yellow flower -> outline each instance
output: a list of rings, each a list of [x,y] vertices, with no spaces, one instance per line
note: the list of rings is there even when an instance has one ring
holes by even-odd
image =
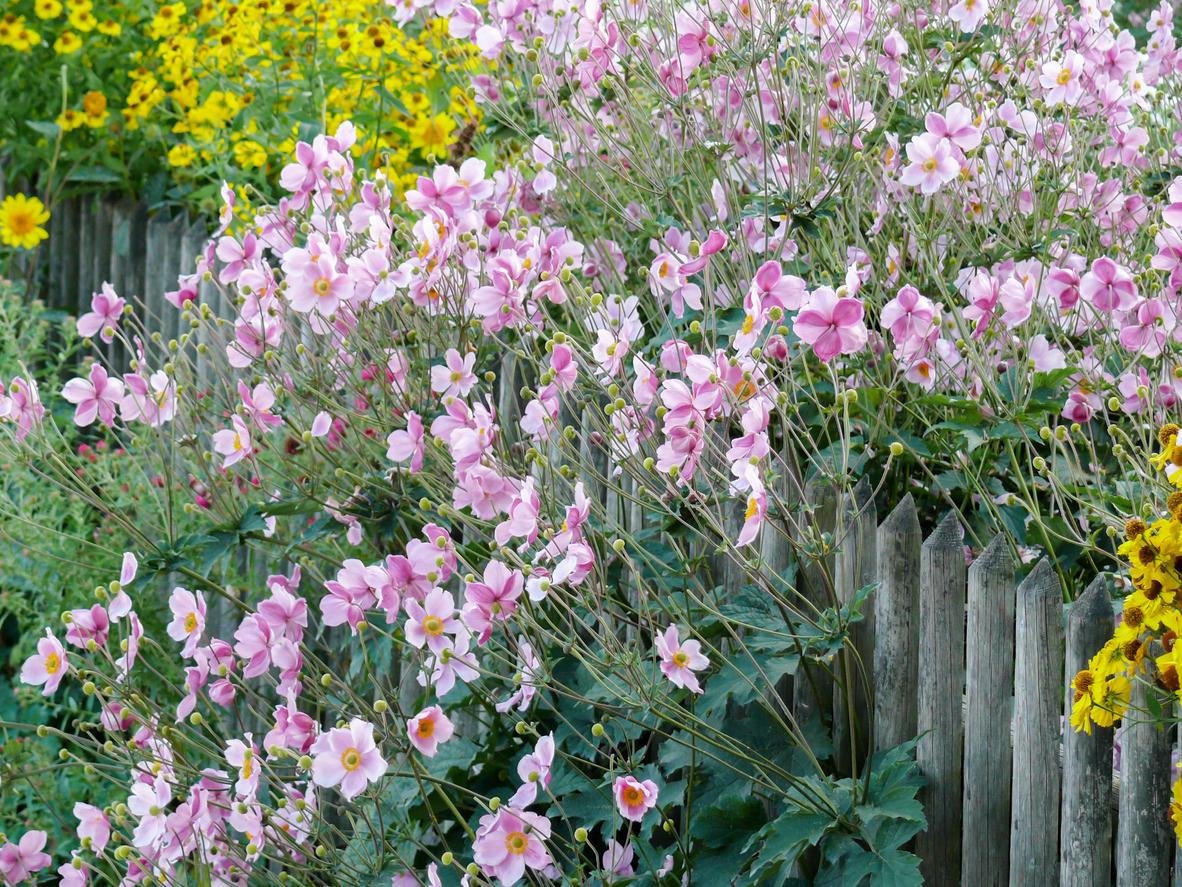
[[[424,156],[434,155],[440,158],[445,156],[451,143],[450,136],[455,127],[455,123],[448,115],[442,113],[432,116],[417,116],[409,128],[410,142],[412,149],[417,149]]]
[[[95,128],[103,126],[107,119],[107,108],[108,102],[106,96],[101,92],[93,90],[87,92],[82,99],[82,108],[85,115],[85,123],[90,127]]]
[[[248,139],[244,139],[234,144],[233,153],[235,161],[238,165],[246,169],[258,168],[265,165],[267,158],[265,149],[258,142]]]
[[[0,241],[11,247],[26,249],[33,249],[48,236],[47,231],[41,226],[49,220],[50,215],[39,198],[16,194],[6,198],[0,206]]]
[[[79,50],[82,46],[82,42],[80,38],[71,31],[63,31],[59,37],[54,42],[53,47],[56,53],[64,55],[73,53]]]
[[[122,31],[122,27],[118,22],[111,20],[101,21],[97,26],[97,29],[101,34],[114,37],[120,35]]]
[[[78,111],[74,109],[66,109],[57,118],[55,122],[63,132],[69,132],[78,128],[84,124],[85,117]]]
[[[69,23],[76,29],[83,32],[88,32],[94,30],[98,23],[93,13],[88,10],[73,10],[69,17]]]
[[[1169,812],[1170,818],[1174,829],[1177,840],[1182,844],[1182,775],[1179,775],[1173,782]]]
[[[180,168],[187,167],[193,164],[196,159],[196,152],[190,145],[182,143],[172,147],[168,153],[167,158],[170,166]]]
[[[36,0],[34,7],[34,11],[38,18],[45,20],[56,18],[62,13],[63,8],[60,0]]]

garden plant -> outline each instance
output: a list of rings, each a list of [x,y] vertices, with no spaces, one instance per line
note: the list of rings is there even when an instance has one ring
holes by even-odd
[[[134,84],[173,83],[172,182],[266,157],[250,188],[195,187],[193,199],[217,199],[210,241],[176,293],[181,336],[149,335],[134,304],[102,281],[73,330],[95,353],[62,381],[34,360],[11,372],[3,401],[3,460],[101,519],[109,540],[79,602],[21,639],[19,679],[51,701],[0,723],[43,751],[0,775],[33,789],[50,773],[80,773],[69,812],[20,799],[0,850],[0,877],[16,884],[57,873],[64,884],[921,883],[913,839],[926,827],[915,739],[873,748],[873,671],[854,641],[874,615],[876,584],[852,582],[835,564],[851,527],[848,504],[875,500],[883,513],[910,495],[925,526],[952,511],[969,560],[997,533],[1023,565],[1046,557],[1067,603],[1099,572],[1120,575],[1114,639],[1076,679],[1069,730],[1113,726],[1139,680],[1177,693],[1180,494],[1164,499],[1162,481],[1181,487],[1182,63],[1169,4],[1118,26],[1110,4],[971,0],[939,4],[747,0],[481,3],[418,0],[383,10],[382,24],[327,37],[332,59],[372,60],[375,79],[329,87],[303,67],[251,65],[229,20],[257,13],[259,29],[301,28],[316,6],[158,7]],[[166,71],[181,57],[227,78],[213,94]],[[79,469],[99,444],[120,454],[101,477]],[[285,99],[254,117],[271,75]],[[423,76],[410,93],[386,56]],[[1142,716],[1174,724],[1168,697]],[[452,61],[446,77],[408,48]],[[410,181],[406,162],[436,160]],[[145,109],[140,128],[172,118]]]

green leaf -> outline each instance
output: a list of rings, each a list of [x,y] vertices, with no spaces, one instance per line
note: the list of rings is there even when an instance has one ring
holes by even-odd
[[[60,132],[60,128],[56,123],[49,121],[26,121],[27,125],[35,131],[50,140],[55,140]]]
[[[123,177],[116,172],[108,168],[100,166],[87,166],[75,169],[66,177],[66,181],[80,183],[94,183],[111,184],[123,182]]]
[[[759,848],[752,861],[751,872],[755,875],[776,863],[792,864],[803,851],[819,843],[835,822],[832,816],[796,806],[791,806],[774,820],[768,823],[747,842],[743,849],[745,854],[758,844]]]

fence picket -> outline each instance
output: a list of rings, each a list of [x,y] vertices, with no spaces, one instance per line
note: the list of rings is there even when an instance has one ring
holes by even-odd
[[[963,848],[962,885],[1005,885],[1009,872],[1009,838],[1012,753],[1011,738],[1012,699],[1014,675],[1014,637],[1015,603],[1014,564],[1006,537],[998,533],[968,570],[967,613],[966,689],[963,814]]]
[[[960,882],[962,851],[962,761],[964,748],[962,707],[965,661],[966,566],[960,526],[954,513],[949,513],[922,546],[920,564],[920,659],[923,664],[918,671],[918,732],[917,760],[928,781],[923,796],[928,829],[917,837],[917,852],[921,859],[921,872],[927,884],[953,885]]]
[[[799,676],[795,682],[794,715],[802,725],[814,716],[827,723],[831,720],[834,681],[831,674],[817,663],[804,663],[804,677]],[[808,540],[819,546],[821,534],[832,534],[836,527],[837,493],[835,486],[825,478],[814,478],[805,483],[803,512],[800,519],[802,529]],[[818,557],[805,557],[798,570],[798,584],[808,600],[819,612],[833,605],[834,554],[830,552]]]
[[[1152,695],[1159,711],[1169,711],[1169,697],[1143,680],[1135,680],[1129,710],[1124,720],[1121,745],[1121,773],[1116,850],[1117,887],[1141,887],[1145,885],[1168,883],[1174,841],[1169,816],[1171,790],[1170,777],[1171,748],[1168,730],[1160,729],[1147,713]]]
[[[1015,637],[1012,811],[1010,830],[1010,884],[1058,885],[1058,822],[1061,788],[1060,743],[1064,641],[1060,584],[1048,559],[1042,558],[1017,589]]]
[[[1060,882],[1063,887],[1091,887],[1096,884],[1111,883],[1112,827],[1110,806],[1113,734],[1110,728],[1094,727],[1091,734],[1076,732],[1065,723],[1063,739],[1063,791],[1060,848]],[[1066,714],[1070,715],[1073,699],[1072,678],[1104,644],[1112,633],[1113,613],[1104,577],[1097,577],[1071,607],[1069,613],[1065,656]]]
[[[850,643],[842,650],[840,680],[834,691],[834,748],[839,772],[849,772],[861,766],[871,749],[871,700],[873,696],[873,674],[875,619],[875,598],[873,590],[862,606],[862,619],[850,625]],[[836,593],[842,604],[848,603],[859,590],[876,583],[877,516],[869,479],[864,476],[844,499],[841,526],[843,535],[836,559]],[[848,711],[850,698],[853,702],[854,720],[850,721]],[[851,750],[857,748],[856,758],[851,759]]]
[[[920,565],[922,534],[913,497],[908,493],[885,519],[877,531],[876,562],[879,585],[875,593],[874,701],[874,734],[876,751],[891,748],[917,735],[917,712],[920,594]]]

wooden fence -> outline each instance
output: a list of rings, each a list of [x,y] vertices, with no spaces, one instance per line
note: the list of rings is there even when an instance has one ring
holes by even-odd
[[[1044,559],[1019,584],[1012,552],[1002,536],[995,538],[971,565],[966,565],[961,529],[951,514],[924,540],[914,502],[909,495],[878,525],[873,499],[862,486],[839,503],[831,492],[812,484],[806,493],[817,528],[836,533],[842,543],[825,568],[841,600],[873,581],[876,587],[866,620],[855,627],[852,642],[864,663],[872,663],[873,693],[857,695],[856,704],[873,724],[873,746],[887,749],[919,734],[917,757],[928,783],[922,795],[929,828],[915,842],[925,881],[933,885],[1149,885],[1182,884],[1170,822],[1171,736],[1132,714],[1121,732],[1121,773],[1113,774],[1114,730],[1096,728],[1091,735],[1074,733],[1066,723],[1072,701],[1070,679],[1109,638],[1115,617],[1107,588],[1099,578],[1070,606],[1063,606],[1058,576]],[[183,215],[152,214],[132,201],[93,197],[64,200],[51,219],[44,278],[47,305],[77,315],[89,310],[91,294],[107,280],[121,296],[142,303],[145,332],[168,339],[178,336],[182,317],[162,299],[181,273],[191,273],[208,234],[207,223]],[[1138,684],[1132,707],[1146,710],[1153,692]],[[764,568],[775,569],[784,553],[764,545]],[[797,706],[827,705],[801,696],[807,682],[797,682]],[[815,588],[826,582],[806,566],[802,582]],[[837,736],[850,729],[834,704]],[[1171,700],[1164,694],[1152,703],[1168,709]],[[201,300],[217,299],[214,288],[207,287]],[[515,405],[501,403],[506,418]]]
[[[210,232],[208,219],[192,219],[185,213],[149,212],[145,206],[132,200],[95,196],[67,198],[56,207],[49,223],[49,237],[43,250],[42,292],[47,306],[77,316],[90,310],[91,295],[108,281],[119,295],[135,305],[147,336],[158,333],[166,341],[181,334],[181,313],[164,299],[164,293],[176,290],[178,275],[192,273]],[[126,358],[112,348],[109,357],[121,364]],[[206,285],[203,296],[215,289]]]
[[[1129,716],[1120,732],[1120,773],[1113,773],[1114,730],[1096,728],[1091,735],[1074,733],[1067,722],[1072,703],[1071,678],[1110,637],[1115,614],[1104,578],[1097,578],[1071,605],[1063,605],[1060,581],[1045,558],[1018,583],[1011,548],[1000,535],[968,566],[960,527],[951,513],[924,540],[913,499],[908,495],[878,526],[873,500],[854,491],[841,509],[828,509],[839,539],[835,589],[842,599],[859,586],[842,563],[871,565],[878,579],[869,631],[852,638],[864,662],[873,662],[874,746],[885,749],[919,734],[917,758],[928,782],[922,796],[929,827],[915,841],[926,883],[934,885],[1155,885],[1182,884],[1169,812],[1171,788],[1171,736],[1134,711],[1170,710],[1170,696],[1138,684]]]

